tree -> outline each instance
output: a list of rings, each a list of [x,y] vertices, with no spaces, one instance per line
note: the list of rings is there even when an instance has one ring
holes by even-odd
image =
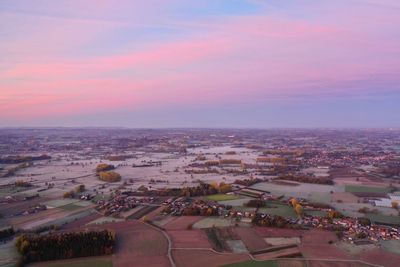
[[[294,207],[299,203],[297,199],[295,198],[291,198],[293,199],[289,199],[291,200],[289,201],[292,206]]]
[[[392,207],[393,208],[397,210],[399,205],[400,204],[396,201],[392,201],[391,203]]]
[[[148,188],[146,186],[142,185],[137,189],[138,191],[147,192],[148,190]]]
[[[222,193],[226,193],[231,191],[232,190],[231,185],[227,184],[223,182],[221,182],[219,186],[219,192]]]
[[[327,216],[329,219],[342,218],[343,216],[339,211],[331,210],[329,212],[328,210]]]
[[[295,209],[294,207],[296,214],[297,212],[297,215],[301,216],[303,213],[303,208],[300,204],[296,204]]]
[[[96,168],[96,172],[100,172],[107,171],[115,169],[115,166],[110,164],[106,164],[102,163],[103,164],[98,164]]]
[[[76,192],[79,193],[86,191],[85,190],[85,185],[81,184],[82,185],[78,185],[75,189]]]
[[[214,181],[210,183],[210,185],[213,189],[218,190],[219,188],[218,183]]]
[[[72,191],[68,191],[70,192],[66,192],[63,194],[63,198],[73,198],[74,196],[74,192]]]

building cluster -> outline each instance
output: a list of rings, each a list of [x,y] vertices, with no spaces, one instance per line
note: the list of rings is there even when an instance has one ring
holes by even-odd
[[[154,203],[155,199],[154,197],[144,197],[140,198],[126,195],[122,194],[118,194],[107,200],[101,200],[97,201],[96,210],[102,213],[106,216],[111,216],[118,217],[121,212],[125,212],[130,210],[140,205],[146,204],[150,204]]]
[[[300,218],[285,218],[268,214],[258,213],[251,211],[242,211],[211,201],[195,200],[188,198],[181,197],[176,199],[169,199],[163,203],[166,207],[165,211],[169,214],[175,216],[190,215],[213,216],[222,216],[226,218],[230,218],[244,222],[251,222],[256,216],[259,220],[268,221],[267,226],[274,226],[285,227],[290,224],[292,227],[311,228],[318,228],[336,231],[341,238],[346,241],[353,242],[356,240],[367,240],[375,242],[379,240],[392,240],[390,239],[400,240],[400,228],[388,226],[370,224],[370,221],[364,226],[358,219],[347,217],[333,219],[326,217],[305,215]],[[321,208],[320,211],[326,211],[326,208]]]

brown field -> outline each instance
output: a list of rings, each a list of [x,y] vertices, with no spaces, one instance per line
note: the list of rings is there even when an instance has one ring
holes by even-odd
[[[264,227],[254,227],[256,234],[260,236],[261,237],[301,237],[305,233],[309,231],[305,230],[301,230],[280,228]]]
[[[159,207],[154,210],[153,210],[149,213],[145,215],[147,219],[151,220],[151,221],[155,219],[160,213],[160,212],[164,210],[165,207],[161,206]]]
[[[248,255],[242,254],[218,254],[212,251],[200,250],[173,250],[173,256],[175,260],[177,267],[215,267],[237,262],[245,261],[250,259]]]
[[[189,227],[188,226],[193,224],[202,219],[204,219],[204,217],[200,216],[181,216],[177,217],[174,217],[174,220],[171,221],[166,224],[165,224],[163,228],[167,230],[185,230]]]
[[[143,206],[142,208],[128,217],[128,219],[136,219],[136,220],[141,218],[145,216],[147,216],[147,214],[149,214],[158,209],[158,207],[154,206]]]
[[[95,220],[103,216],[97,213],[94,213],[90,215],[79,219],[72,222],[66,224],[62,226],[62,229],[65,230],[78,229],[84,227],[85,227],[86,224]]]
[[[260,254],[254,255],[255,258],[259,260],[269,260],[277,258],[284,258],[301,257],[301,253],[298,247],[292,247],[294,248],[289,248],[277,250],[276,251],[268,252]]]
[[[67,212],[63,210],[56,208],[52,209],[42,211],[24,216],[20,216],[12,218],[9,219],[9,223],[17,229],[27,229],[32,227],[30,226],[36,226],[41,224],[41,222],[46,222],[67,216],[70,212]]]
[[[47,201],[50,199],[39,197],[35,197],[35,198],[25,201],[19,201],[17,202],[0,204],[0,206],[1,214],[5,217],[11,216],[25,211],[31,207]]]
[[[362,177],[336,177],[338,178],[334,178],[335,183],[339,185],[347,185],[345,184],[352,185],[358,185],[373,186],[384,187],[388,185],[388,183],[383,180],[378,178]],[[358,178],[359,180],[357,181],[356,179]]]
[[[202,230],[192,229],[194,230],[168,230],[167,233],[171,239],[173,248],[210,248],[212,247],[208,240],[207,236],[206,235]]]
[[[344,203],[357,203],[359,199],[358,197],[351,193],[347,192],[333,192],[335,193],[331,194],[332,198],[332,202],[336,202],[341,201]]]
[[[237,227],[233,229],[236,233],[244,243],[247,248],[250,252],[263,249],[264,248],[268,247],[268,245],[261,236],[257,234],[254,228],[242,227]]]
[[[167,256],[168,244],[167,240],[163,234],[150,226],[139,221],[125,221],[127,222],[122,222],[106,224],[99,226],[93,226],[94,229],[112,229],[116,231],[117,237],[117,246],[115,254],[113,257],[113,267],[138,266],[153,266],[158,267],[171,266]]]
[[[327,243],[330,241],[337,242],[338,240],[336,236],[333,232],[317,229],[312,229],[303,234],[300,246],[299,246],[302,253],[305,258],[316,259],[351,259],[351,256],[347,254],[342,250],[333,244]]]
[[[387,267],[395,267],[399,266],[400,260],[400,255],[384,251],[381,249],[377,248],[363,253],[360,255],[360,259],[366,262],[374,264],[381,265]]]

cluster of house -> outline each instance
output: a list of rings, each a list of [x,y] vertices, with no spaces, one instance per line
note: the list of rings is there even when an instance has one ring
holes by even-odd
[[[400,241],[400,228],[380,225],[363,225],[355,218],[351,218],[347,217],[332,219],[325,217],[305,215],[301,219],[297,218],[286,218],[286,224],[291,225],[300,225],[306,227],[329,229],[327,230],[338,229],[341,233],[342,239],[350,242],[354,242],[354,240],[361,239],[373,241],[395,239]],[[250,223],[256,215],[256,212],[244,211],[238,211],[231,207],[216,203],[212,201],[193,200],[189,198],[180,197],[180,198],[167,200],[163,204],[168,206],[170,216],[171,215],[178,216],[185,215],[185,211],[187,213],[188,208],[199,211],[206,211],[212,209],[213,213],[206,214],[200,213],[196,215],[222,216],[226,218],[233,218],[241,221]],[[273,219],[274,216],[267,214],[258,214],[262,217]]]
[[[208,202],[201,200],[194,200],[190,198],[184,197],[177,198],[171,198],[163,202],[163,205],[165,205],[168,207],[164,210],[169,214],[174,216],[189,215],[210,215],[223,216],[226,209],[224,205],[220,205],[217,203],[212,202]]]
[[[400,229],[398,228],[386,226],[376,225],[368,225],[362,226],[357,219],[349,218],[343,218],[332,223],[342,226],[346,230],[343,233],[343,239],[348,241],[353,242],[355,238],[358,239],[368,239],[375,242],[379,240],[392,240],[390,239],[400,240]]]
[[[106,216],[118,216],[122,212],[128,211],[142,204],[147,204],[155,202],[153,197],[144,197],[140,198],[126,195],[122,194],[118,194],[107,200],[101,200],[97,201],[96,210],[103,213]]]

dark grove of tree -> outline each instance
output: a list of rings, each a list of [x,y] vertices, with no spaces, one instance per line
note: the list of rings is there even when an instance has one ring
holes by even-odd
[[[115,232],[107,230],[101,231],[93,231],[49,234],[45,235],[22,235],[17,238],[16,245],[18,251],[22,256],[23,263],[52,260],[75,258],[76,257],[82,257],[106,255],[112,254],[115,243]]]

